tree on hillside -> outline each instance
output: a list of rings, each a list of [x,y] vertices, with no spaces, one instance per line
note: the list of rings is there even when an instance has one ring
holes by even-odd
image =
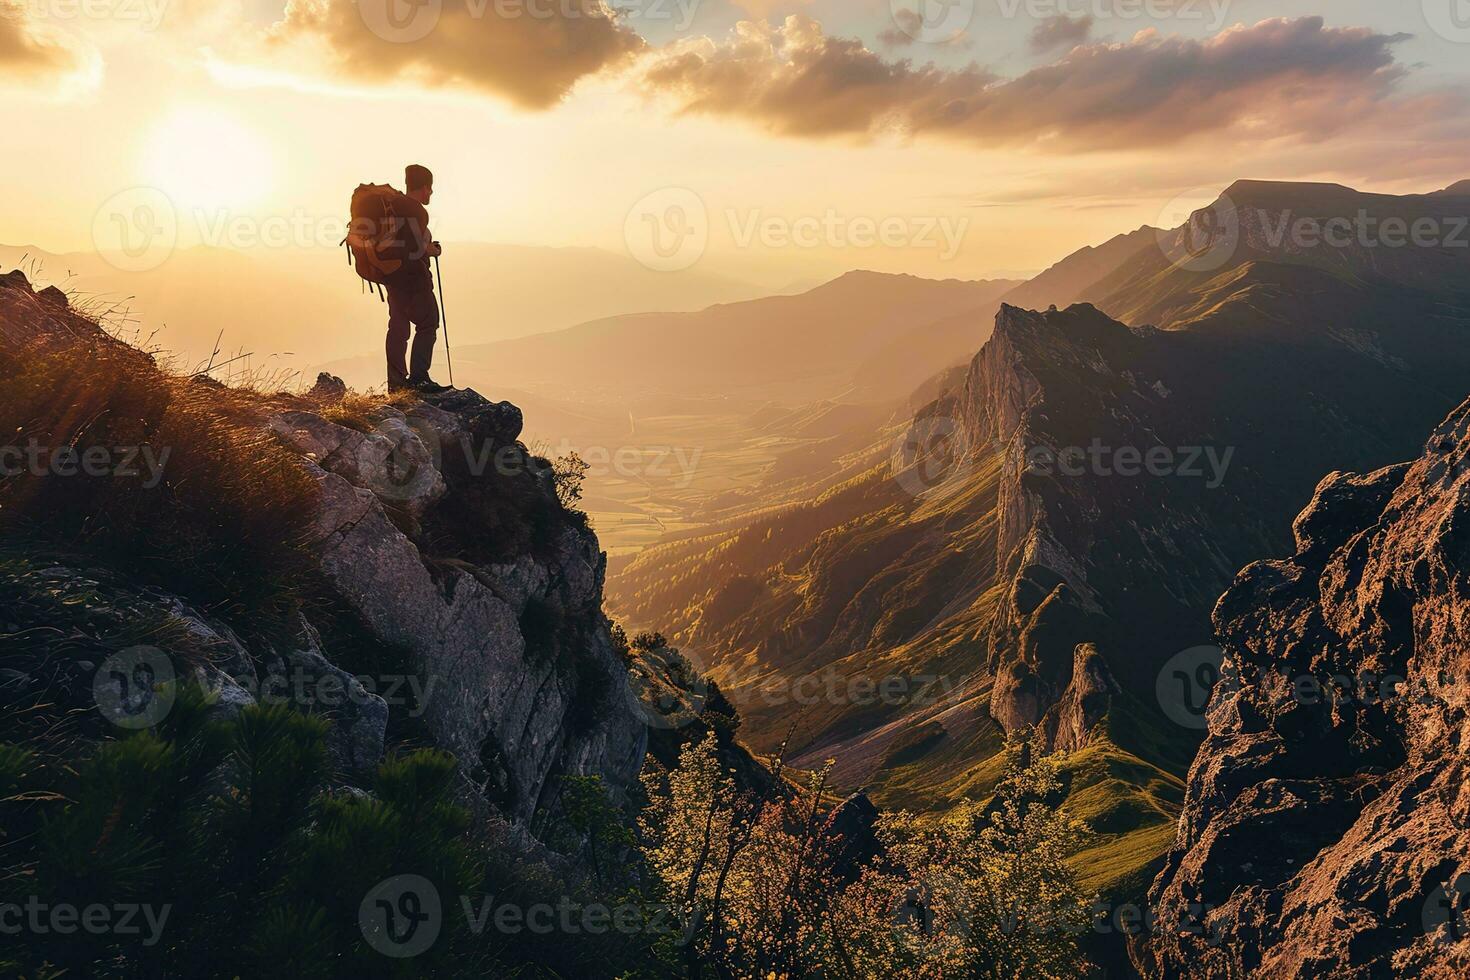
[[[907,967],[899,975],[1072,977],[1087,967],[1078,940],[1089,924],[1091,900],[1064,859],[1085,843],[1086,828],[1057,808],[1061,789],[1056,760],[1022,735],[1008,743],[1005,772],[990,802],[964,800],[936,821],[905,812],[882,817],[878,829],[889,859],[887,868],[869,869],[842,897],[835,916],[850,939],[860,976],[895,975],[884,963]]]
[[[842,842],[824,829],[827,770],[816,772],[803,790],[760,800],[743,794],[721,766],[712,735],[683,749],[678,767],[649,790],[653,802],[643,821],[646,855],[666,899],[678,905],[687,925],[684,944],[664,953],[690,977],[826,976],[863,980],[898,977],[1068,977],[1087,968],[1078,942],[1089,921],[1090,903],[1064,859],[1084,843],[1085,829],[1057,808],[1060,788],[1056,761],[1020,737],[1008,744],[1005,773],[989,802],[963,801],[939,818],[902,813],[881,816],[877,830],[887,852],[848,881],[837,873],[834,858]]]

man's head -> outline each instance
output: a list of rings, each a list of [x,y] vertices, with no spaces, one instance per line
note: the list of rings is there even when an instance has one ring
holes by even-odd
[[[412,164],[407,167],[405,173],[406,192],[408,196],[422,205],[428,206],[433,190],[433,176],[430,170],[422,165]]]

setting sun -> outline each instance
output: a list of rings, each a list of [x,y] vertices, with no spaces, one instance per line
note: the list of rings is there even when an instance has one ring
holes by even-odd
[[[176,205],[190,207],[239,208],[258,203],[274,185],[276,157],[261,134],[233,117],[198,105],[178,109],[158,123],[149,137],[145,172],[149,181],[169,196]]]

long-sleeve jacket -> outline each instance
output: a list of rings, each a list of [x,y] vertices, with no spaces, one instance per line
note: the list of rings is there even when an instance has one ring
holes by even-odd
[[[428,212],[420,203],[404,195],[396,201],[394,205],[402,251],[397,255],[403,259],[403,268],[388,277],[390,287],[416,292],[433,290],[430,266],[430,250],[433,240],[428,224]]]

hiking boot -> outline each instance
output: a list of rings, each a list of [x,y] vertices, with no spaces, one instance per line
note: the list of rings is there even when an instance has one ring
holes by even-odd
[[[436,394],[454,390],[449,387],[437,383],[426,376],[418,379],[410,379],[408,385],[415,390],[423,394]]]
[[[405,391],[414,391],[418,390],[415,384],[407,380],[389,379],[387,385],[387,389],[390,394]]]

